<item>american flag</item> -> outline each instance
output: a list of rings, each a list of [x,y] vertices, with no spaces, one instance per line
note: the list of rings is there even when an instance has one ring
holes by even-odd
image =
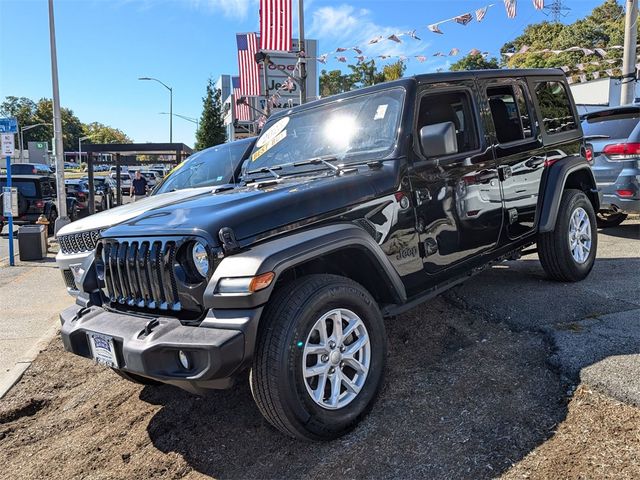
[[[482,7],[484,8],[477,9],[475,12],[476,18],[478,22],[480,22],[485,18],[487,11],[488,7]]]
[[[242,121],[251,121],[251,112],[249,106],[245,105],[237,105],[235,101],[236,101],[242,97],[240,86],[241,84],[240,77],[234,76],[232,79],[232,85],[234,100],[234,104],[233,106],[235,114],[234,115],[237,120]]]
[[[261,50],[291,51],[292,47],[292,0],[260,0],[260,31],[261,41],[260,46]]]
[[[260,96],[260,86],[259,69],[254,57],[257,50],[258,39],[256,33],[248,33],[246,34],[236,34],[238,53],[238,57],[240,84],[240,93],[244,96]]]
[[[516,17],[516,0],[504,0],[505,9],[507,14],[508,18],[512,19]]]
[[[535,9],[538,10],[542,10],[544,7],[544,0],[533,0],[533,4]]]

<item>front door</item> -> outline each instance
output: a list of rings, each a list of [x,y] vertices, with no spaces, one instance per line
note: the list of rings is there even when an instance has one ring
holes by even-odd
[[[487,143],[480,119],[480,110],[475,100],[478,96],[475,81],[468,80],[423,85],[419,91],[414,149],[418,158],[412,164],[410,176],[416,208],[416,226],[420,236],[424,272],[431,276],[457,266],[496,245],[502,225],[502,202],[496,167],[491,148]],[[423,127],[451,122],[455,128],[456,153],[436,157],[432,152],[424,151],[420,141],[420,132]]]
[[[497,162],[504,205],[505,220],[508,237],[511,241],[534,231],[539,192],[546,157],[541,134],[535,116],[530,95],[526,83],[515,79],[493,79],[480,81],[480,88],[485,92],[493,125],[491,135],[493,148]]]

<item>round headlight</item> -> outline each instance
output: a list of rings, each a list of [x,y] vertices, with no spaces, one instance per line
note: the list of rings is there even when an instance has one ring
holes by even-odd
[[[208,254],[206,249],[204,245],[200,242],[196,242],[192,249],[192,257],[194,265],[201,276],[206,278],[210,267],[209,262]]]

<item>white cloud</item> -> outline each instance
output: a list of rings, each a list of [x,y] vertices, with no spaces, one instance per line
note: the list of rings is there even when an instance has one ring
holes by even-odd
[[[325,6],[317,9],[312,13],[308,36],[320,40],[320,53],[327,52],[332,52],[338,47],[348,48],[354,46],[360,47],[368,58],[372,58],[378,55],[404,55],[408,57],[419,54],[424,53],[429,44],[423,40],[419,41],[407,36],[401,36],[402,43],[398,43],[385,39],[391,35],[406,32],[412,29],[406,26],[382,26],[373,21],[372,16],[369,10],[345,4],[335,7]],[[369,40],[380,35],[384,36],[385,40],[372,45],[368,45]],[[345,55],[350,60],[354,53],[350,51],[337,55]]]
[[[245,19],[247,16],[250,10],[253,10],[257,16],[258,9],[257,4],[257,0],[190,0],[191,4],[194,8],[202,8],[214,13],[221,13],[226,17],[230,18]]]

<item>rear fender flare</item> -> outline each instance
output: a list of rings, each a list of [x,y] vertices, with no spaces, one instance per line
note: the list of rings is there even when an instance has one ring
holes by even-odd
[[[542,200],[542,205],[539,226],[539,233],[546,233],[554,230],[560,204],[563,192],[568,184],[579,181],[579,185],[586,189],[585,193],[593,205],[595,211],[599,211],[600,201],[600,197],[593,174],[589,165],[585,159],[581,157],[573,157],[549,166],[546,175],[545,188]],[[575,188],[581,188],[576,185]]]
[[[313,259],[347,248],[362,248],[368,255],[398,303],[404,303],[407,297],[403,282],[382,250],[372,237],[361,228],[349,223],[321,227],[285,236],[259,244],[245,251],[224,258],[217,267],[204,293],[204,307],[208,309],[253,308],[267,303],[281,274],[291,268]],[[256,293],[243,295],[222,295],[215,292],[219,279],[231,277],[251,277],[268,272],[275,272],[275,277],[270,286]]]

